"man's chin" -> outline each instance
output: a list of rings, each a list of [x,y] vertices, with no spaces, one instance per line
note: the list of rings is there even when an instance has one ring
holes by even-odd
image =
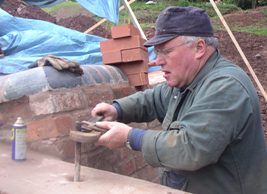
[[[171,87],[175,87],[175,84],[173,82],[166,80],[167,85]]]
[[[173,82],[170,80],[166,80],[167,85],[170,87],[174,87],[178,88],[181,87],[178,83],[174,82]]]

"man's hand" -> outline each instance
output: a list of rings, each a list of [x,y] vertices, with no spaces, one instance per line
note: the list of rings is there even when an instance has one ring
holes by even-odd
[[[124,147],[128,137],[128,135],[132,127],[129,126],[125,124],[117,122],[112,122],[105,121],[101,122],[97,122],[96,125],[98,127],[109,130],[101,136],[100,137],[96,143],[96,145],[101,145],[106,147],[110,149],[119,148]]]
[[[107,121],[115,121],[117,118],[117,111],[115,107],[107,103],[103,103],[103,102],[98,104],[92,109],[91,113],[92,117],[95,117],[99,115],[103,115],[104,116],[104,120]]]

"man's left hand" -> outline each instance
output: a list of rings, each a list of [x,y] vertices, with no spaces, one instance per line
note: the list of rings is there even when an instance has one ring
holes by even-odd
[[[105,129],[109,130],[101,136],[100,137],[96,143],[96,145],[101,145],[111,149],[124,147],[128,137],[128,135],[132,127],[122,123],[116,122],[102,121],[104,122],[96,122],[96,126]]]

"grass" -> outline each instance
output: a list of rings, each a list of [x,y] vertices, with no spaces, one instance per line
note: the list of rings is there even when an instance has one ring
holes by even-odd
[[[267,21],[267,10],[263,10],[262,13],[263,14],[266,21]]]
[[[70,1],[65,1],[67,2],[64,2],[57,4],[54,6],[46,8],[43,8],[43,10],[52,15],[58,11],[63,8],[70,7],[74,9],[78,9],[77,10],[81,7],[78,3]]]
[[[244,27],[236,27],[232,29],[235,31],[242,32],[251,33],[261,36],[267,36],[267,27],[263,28],[265,27],[263,27],[248,26]]]
[[[154,23],[159,13],[164,9],[169,6],[195,6],[200,8],[205,9],[214,22],[213,22],[215,30],[219,29],[224,30],[224,28],[219,20],[219,19],[211,4],[207,2],[202,3],[198,3],[190,2],[187,0],[164,0],[158,1],[156,5],[146,5],[144,1],[136,1],[130,5],[133,11],[143,30],[149,28],[154,27]],[[44,10],[52,15],[58,11],[62,8],[66,8],[70,7],[78,13],[82,8],[78,3],[70,1],[66,1],[50,8],[45,8]],[[258,27],[256,23],[255,26],[250,26],[244,27],[234,26],[230,28],[235,31],[242,32],[246,32],[256,34],[262,36],[266,36],[267,32],[267,28],[265,27],[259,26]],[[223,15],[241,9],[236,6],[224,0],[225,3],[221,3],[217,5],[219,10]],[[120,13],[120,17],[119,24],[126,23],[130,23],[130,18],[126,10],[122,10]],[[102,24],[104,28],[110,29],[114,24],[110,22],[106,22]],[[267,10],[263,10],[262,13],[267,23]],[[94,20],[98,21],[102,19],[94,15]]]
[[[140,23],[141,27],[144,29],[154,27],[154,23],[159,13],[164,9],[169,6],[194,6],[199,7],[206,10],[208,13],[210,17],[212,17],[216,16],[216,13],[210,3],[196,3],[190,2],[187,0],[181,0],[177,1],[173,0],[170,0],[166,1],[158,1],[156,5],[147,5],[143,2],[141,1],[137,1],[132,4],[131,7],[136,16],[136,17]],[[219,4],[218,8],[219,8],[222,14],[230,13],[234,11],[239,10],[240,9],[233,4],[225,4],[221,3],[223,4]],[[120,23],[128,23],[128,14],[124,9],[120,14]]]
[[[175,5],[176,5],[176,1],[174,0],[169,0],[165,1],[158,1],[156,5],[147,5],[142,1],[136,1],[130,5],[136,17],[140,24],[143,29],[151,27],[155,26],[154,25],[154,23],[159,13],[168,6]],[[129,17],[127,12],[126,10],[122,10],[120,13],[120,23],[125,23],[125,21],[127,21]]]

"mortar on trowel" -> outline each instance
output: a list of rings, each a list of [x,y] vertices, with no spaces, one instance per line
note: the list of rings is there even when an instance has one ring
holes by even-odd
[[[100,121],[102,121],[104,117],[102,116],[98,116],[96,117],[89,120],[91,121],[77,121],[76,124],[75,130],[70,131],[70,137],[74,142],[75,140],[75,167],[74,182],[79,182],[80,180],[80,171],[81,153],[81,144],[84,143],[91,143],[91,144],[95,143],[102,134],[106,132],[106,130],[96,127],[95,122]]]

